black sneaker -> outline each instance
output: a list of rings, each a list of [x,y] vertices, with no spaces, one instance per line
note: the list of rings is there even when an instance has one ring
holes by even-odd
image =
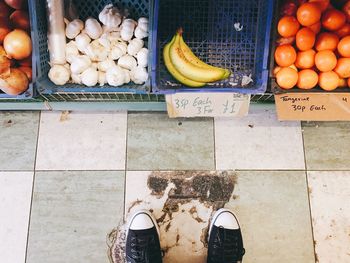
[[[127,234],[126,251],[126,263],[162,263],[162,256],[160,247],[159,234],[159,230],[156,221],[148,211],[142,210],[134,214],[131,219],[129,225]]]
[[[208,254],[207,263],[235,263],[242,260],[245,251],[243,247],[243,243],[241,231],[238,221],[235,215],[230,211],[226,209],[219,209],[214,215],[210,226],[209,233]]]

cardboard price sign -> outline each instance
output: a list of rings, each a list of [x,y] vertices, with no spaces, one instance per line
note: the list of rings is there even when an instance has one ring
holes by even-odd
[[[248,113],[250,102],[250,95],[246,94],[228,93],[175,93],[177,94],[166,95],[167,110],[170,118],[183,117],[217,117],[221,116],[232,117],[241,117],[247,115]]]
[[[275,99],[278,118],[280,120],[296,120],[319,121],[327,121],[350,120],[350,93],[287,93],[285,94],[281,94],[275,95]]]

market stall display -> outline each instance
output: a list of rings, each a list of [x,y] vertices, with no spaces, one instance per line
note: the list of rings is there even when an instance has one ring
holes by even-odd
[[[32,48],[31,29],[29,17],[27,1],[21,0],[1,0],[0,3],[0,99],[19,99],[32,97],[33,93],[32,81],[34,76],[32,68]]]

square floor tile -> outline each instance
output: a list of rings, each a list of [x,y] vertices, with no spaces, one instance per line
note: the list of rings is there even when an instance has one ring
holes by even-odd
[[[124,172],[100,171],[80,171],[58,172],[37,172],[35,182],[28,244],[27,263],[60,263],[64,262],[71,263],[81,262],[90,263],[109,263],[108,248],[107,244],[109,235],[122,219],[124,205]]]
[[[234,190],[236,179],[236,174],[232,171],[228,172],[204,171],[170,171],[166,172],[128,171],[126,178],[126,199],[125,212],[126,218],[130,218],[133,213],[141,209],[146,209],[151,211],[157,220],[160,230],[160,237],[162,249],[166,252],[163,258],[163,263],[201,263],[206,262],[207,248],[207,236],[209,221],[213,212],[222,207],[229,201],[232,196]],[[122,251],[124,243],[116,241],[114,250],[119,255],[118,251]],[[123,262],[120,257],[113,262],[118,263]]]
[[[350,123],[346,122],[303,122],[303,131],[305,150],[307,170],[350,170]]]
[[[3,263],[25,263],[25,258],[28,229],[33,179],[33,172],[0,172],[0,253],[1,257],[0,261]]]
[[[34,166],[36,149],[40,112],[0,112],[0,139],[0,163],[0,170],[34,170]]]
[[[215,119],[215,134],[216,156],[216,169],[220,170],[235,169],[245,169],[249,170],[258,169],[305,169],[302,136],[301,131],[300,122],[279,122],[272,106],[256,106],[252,106],[248,116],[241,119]]]
[[[128,170],[189,170],[193,169],[206,170],[215,170],[214,157],[213,119],[171,119],[164,113],[156,113],[154,114],[129,114],[128,121],[128,149],[127,164]]]
[[[316,253],[318,262],[337,263],[350,262],[350,204],[349,200],[350,194],[350,172],[325,172],[308,172],[308,177],[310,197],[311,209]]]
[[[235,212],[238,217],[242,229],[246,253],[243,262],[276,263],[310,263],[315,262],[313,244],[308,197],[307,193],[306,176],[304,172],[298,171],[293,172],[289,171],[266,171],[254,172],[247,171],[243,172],[239,172],[236,186],[234,192],[234,199],[225,206]]]
[[[125,170],[127,112],[115,113],[104,112],[98,113],[82,112],[73,112],[67,115],[61,112],[43,112],[41,117],[36,168],[38,170]]]

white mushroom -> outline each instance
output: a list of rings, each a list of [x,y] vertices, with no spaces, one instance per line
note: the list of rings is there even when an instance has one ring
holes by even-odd
[[[97,67],[99,71],[107,72],[105,71],[109,70],[107,69],[114,66],[115,65],[116,65],[114,61],[115,60],[109,59],[106,60],[98,63],[98,67]]]
[[[125,55],[121,57],[118,61],[118,65],[123,68],[130,70],[136,67],[137,65],[136,59],[133,57],[129,55]]]
[[[79,74],[86,70],[86,69],[90,67],[91,63],[91,61],[89,57],[85,55],[80,55],[76,57],[72,60],[71,66],[71,70],[73,74]]]
[[[112,48],[110,53],[109,54],[109,58],[113,60],[117,60],[121,57],[127,53],[127,47],[126,43],[122,42],[120,42]]]
[[[130,41],[132,39],[137,22],[131,19],[125,19],[122,24],[121,27],[121,32],[120,30],[121,38],[125,41]]]
[[[98,72],[95,68],[91,67],[90,67],[84,71],[81,75],[81,79],[82,83],[83,84],[87,86],[95,86],[97,84],[98,80]]]
[[[147,67],[148,63],[148,49],[146,48],[142,48],[137,54],[136,56],[138,64],[138,66],[143,67]]]
[[[134,39],[130,41],[128,46],[127,48],[128,54],[133,55],[131,56],[136,56],[137,53],[141,50],[144,45],[144,41],[140,39],[134,38],[136,39]]]
[[[102,45],[101,44],[99,40],[98,39],[93,41],[87,46],[87,47],[85,50],[85,54],[93,61],[102,61],[106,60],[109,54],[110,50]]]
[[[147,18],[142,17],[138,19],[138,24],[135,30],[135,34],[134,32],[136,38],[141,39],[148,37],[148,27],[149,23]]]
[[[79,51],[77,47],[76,42],[72,40],[73,41],[68,42],[66,45],[66,58],[67,62],[71,63],[74,58],[79,55]]]
[[[110,86],[120,86],[124,84],[125,82],[125,73],[123,69],[120,66],[116,65],[107,70],[106,75],[106,80]]]
[[[82,84],[81,74],[72,74],[71,77],[73,83],[76,84]]]
[[[102,28],[100,24],[96,19],[92,18],[88,18],[85,22],[85,31],[88,36],[93,39],[98,39],[102,34]]]
[[[80,52],[84,53],[85,51],[85,50],[91,41],[91,39],[86,33],[82,33],[78,35],[75,40],[76,44],[77,47]]]
[[[70,72],[65,66],[61,65],[54,65],[49,71],[48,76],[49,78],[54,84],[59,85],[64,85],[69,81],[70,77]]]
[[[82,31],[84,27],[84,22],[79,19],[74,19],[74,20],[68,23],[66,27],[65,33],[67,38],[72,39],[73,39]]]
[[[148,77],[148,73],[146,69],[147,68],[141,67],[136,67],[132,69],[130,73],[131,80],[136,84],[143,84],[147,81]]]

